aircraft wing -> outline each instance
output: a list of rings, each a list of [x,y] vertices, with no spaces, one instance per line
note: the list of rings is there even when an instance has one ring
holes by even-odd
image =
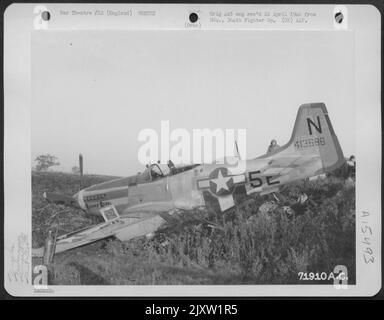
[[[133,213],[137,213],[138,212],[155,214],[169,211],[173,209],[174,207],[173,203],[170,201],[163,201],[165,202],[158,201],[155,201],[151,202],[147,202],[142,204],[138,204],[127,208],[121,213],[122,216],[129,215]]]
[[[109,237],[114,236],[123,242],[138,237],[143,236],[155,231],[167,221],[161,214],[153,214],[138,212],[137,214],[133,213],[126,216],[120,217],[86,228],[58,237],[56,241],[55,253],[66,251],[78,247]],[[44,247],[43,247],[32,250],[32,256],[41,257],[44,255]]]

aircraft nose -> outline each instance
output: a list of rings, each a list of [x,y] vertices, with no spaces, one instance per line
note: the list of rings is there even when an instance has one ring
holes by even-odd
[[[80,191],[74,195],[74,197],[81,209],[85,210],[87,209],[85,204],[84,197],[84,190],[82,190]]]

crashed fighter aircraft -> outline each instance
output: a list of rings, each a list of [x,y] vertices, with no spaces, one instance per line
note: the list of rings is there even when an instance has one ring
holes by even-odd
[[[328,172],[339,168],[345,161],[341,148],[330,121],[325,105],[321,103],[304,104],[299,108],[292,135],[288,143],[269,154],[248,160],[242,160],[246,170],[239,171],[237,166],[218,164],[197,164],[175,169],[165,175],[157,164],[151,164],[144,173],[135,176],[117,179],[85,188],[72,197],[65,200],[63,204],[76,205],[91,215],[102,215],[105,221],[100,224],[93,226],[58,237],[55,241],[54,254],[87,244],[107,237],[114,236],[123,241],[150,234],[169,221],[176,210],[189,210],[197,207],[208,206],[222,212],[235,206],[241,197],[253,193],[267,194],[278,191],[283,184]],[[44,248],[34,250],[34,255],[42,257]]]

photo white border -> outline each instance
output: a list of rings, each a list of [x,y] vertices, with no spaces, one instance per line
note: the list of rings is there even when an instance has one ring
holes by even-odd
[[[381,14],[373,5],[344,5],[348,15],[348,23],[347,30],[355,32],[355,60],[356,144],[357,171],[356,180],[356,285],[349,285],[347,289],[337,289],[332,285],[268,285],[134,286],[49,286],[49,292],[37,292],[30,281],[10,281],[9,273],[14,272],[15,262],[12,258],[11,247],[16,248],[21,235],[25,235],[27,240],[31,244],[31,193],[30,132],[31,128],[30,113],[30,97],[31,35],[37,15],[34,11],[37,4],[11,4],[4,13],[4,243],[4,270],[5,288],[11,296],[213,296],[374,296],[381,288],[381,102],[381,54],[380,50],[381,32]],[[189,12],[198,12],[200,16],[198,30],[261,30],[284,29],[346,31],[335,27],[333,16],[335,5],[275,5],[161,4],[96,4],[43,4],[51,13],[54,18],[46,30],[80,29],[173,30],[196,30],[186,23]],[[296,25],[284,26],[223,25],[219,27],[209,23],[207,11],[225,8],[248,10],[262,9],[281,10],[288,9],[316,11],[317,16],[304,27]],[[68,9],[111,8],[118,10],[152,10],[157,12],[154,17],[133,17],[129,20],[119,18],[113,19],[102,25],[94,19],[73,18],[70,25],[67,20],[56,13],[63,7]],[[363,211],[370,212],[368,221],[373,233],[371,246],[375,259],[374,264],[365,264],[363,258],[363,236],[362,229],[364,222],[361,215]],[[32,266],[22,265],[22,261],[16,261],[16,266],[21,271]],[[28,71],[21,67],[20,61],[27,61],[29,66]],[[375,101],[368,107],[365,101]]]

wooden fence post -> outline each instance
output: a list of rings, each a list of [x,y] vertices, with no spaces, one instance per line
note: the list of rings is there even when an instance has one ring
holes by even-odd
[[[82,154],[79,154],[79,163],[80,179],[80,190],[83,189],[83,158]]]

